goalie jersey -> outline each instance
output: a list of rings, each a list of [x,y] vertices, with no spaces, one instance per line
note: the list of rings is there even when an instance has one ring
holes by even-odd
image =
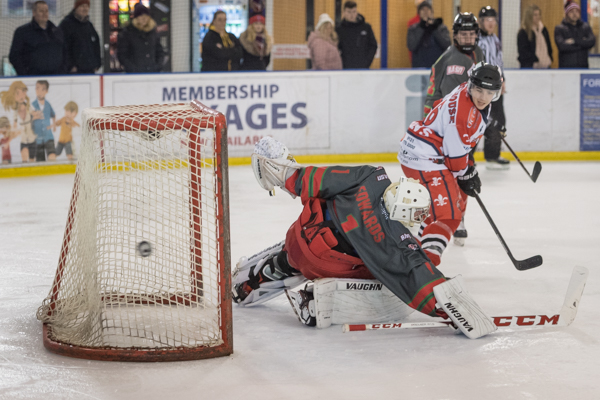
[[[480,112],[474,104],[467,90],[468,83],[466,82],[456,88],[448,95],[436,103],[434,108],[424,120],[412,122],[400,143],[398,159],[402,165],[414,170],[427,171],[434,171],[448,169],[456,176],[460,176],[464,174],[469,165],[469,154],[484,134],[491,105]]]
[[[324,199],[326,208],[323,212],[334,225],[335,233],[352,246],[371,274],[404,302],[416,310],[429,315],[435,316],[435,299],[433,295],[433,287],[445,281],[443,274],[435,267],[407,228],[399,222],[390,219],[382,196],[391,183],[386,172],[382,167],[363,166],[357,167],[333,166],[331,167],[308,167],[299,169],[286,180],[285,189],[301,197],[306,210],[316,200]],[[323,239],[316,237],[307,238],[317,217],[311,217],[309,223],[303,223],[299,230],[303,240],[310,242]],[[314,254],[312,258],[318,258],[320,254]]]

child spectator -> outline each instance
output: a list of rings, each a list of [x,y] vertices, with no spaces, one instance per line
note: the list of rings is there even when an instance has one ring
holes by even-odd
[[[239,39],[243,50],[243,60],[241,66],[241,70],[266,70],[270,62],[270,55],[273,42],[265,28],[265,17],[261,15],[256,15],[249,19],[250,24],[247,29],[241,34]]]
[[[78,106],[75,102],[71,101],[64,106],[65,116],[54,123],[61,128],[57,146],[56,147],[56,155],[59,156],[64,148],[69,161],[73,160],[72,139],[72,128],[81,126],[74,120],[78,112]]]
[[[56,159],[56,153],[54,139],[52,131],[55,130],[55,113],[51,105],[45,98],[48,92],[49,84],[47,80],[40,80],[36,82],[36,99],[32,104],[32,109],[36,111],[40,111],[42,118],[38,119],[34,117],[33,124],[33,130],[37,136],[36,157],[36,161],[46,161],[46,157],[50,162]]]
[[[312,63],[313,70],[342,70],[342,59],[338,47],[338,38],[334,28],[333,20],[325,13],[320,15],[315,31],[311,32],[308,39],[308,49],[309,47]]]
[[[15,115],[13,127],[16,136],[21,136],[21,146],[20,144],[22,162],[31,162],[35,161],[36,149],[36,143],[37,137],[32,128],[32,117],[29,111],[29,106],[25,103],[19,103]]]
[[[12,138],[10,127],[10,120],[6,117],[0,117],[0,146],[2,154],[2,164],[9,164],[12,162],[11,158],[10,147],[10,142]]]

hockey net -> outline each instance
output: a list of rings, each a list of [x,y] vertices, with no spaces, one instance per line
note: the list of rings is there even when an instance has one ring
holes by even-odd
[[[207,358],[232,353],[226,123],[223,115],[196,102],[189,104],[104,107],[84,110],[83,136],[67,224],[54,283],[37,316],[44,324],[44,344],[50,351],[74,357],[124,361],[165,361]]]

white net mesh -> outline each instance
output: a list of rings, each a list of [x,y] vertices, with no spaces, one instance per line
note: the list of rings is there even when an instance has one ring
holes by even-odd
[[[219,177],[216,160],[217,131],[214,127],[215,114],[199,112],[189,105],[136,106],[93,108],[84,111],[84,133],[72,200],[58,269],[52,289],[38,312],[38,318],[50,327],[49,338],[54,341],[89,348],[108,348],[161,349],[220,345],[223,341],[221,318],[223,225],[218,205]]]

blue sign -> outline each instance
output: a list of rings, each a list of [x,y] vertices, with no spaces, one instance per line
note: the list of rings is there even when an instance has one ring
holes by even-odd
[[[600,150],[600,74],[581,74],[580,82],[580,94],[581,98],[580,105],[580,151],[596,151]]]

